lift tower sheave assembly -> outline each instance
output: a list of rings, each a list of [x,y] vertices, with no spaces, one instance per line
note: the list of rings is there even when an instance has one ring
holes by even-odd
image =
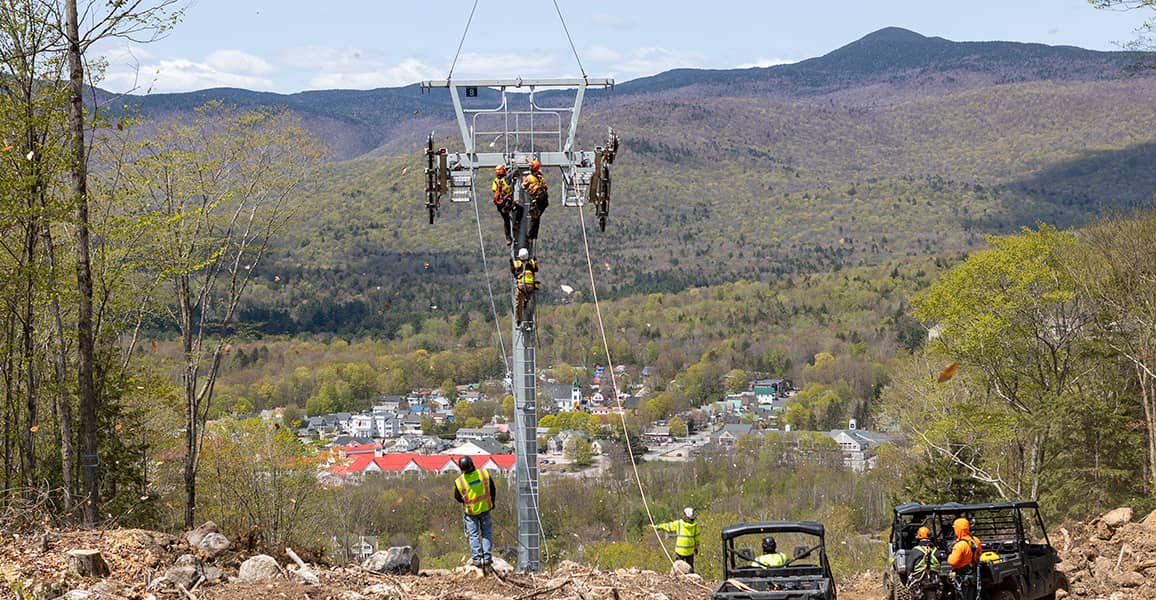
[[[544,172],[560,172],[562,206],[581,207],[590,201],[603,231],[608,216],[610,195],[610,167],[618,148],[618,138],[611,129],[605,144],[592,151],[576,151],[574,143],[585,93],[589,86],[604,89],[613,87],[613,79],[510,79],[422,81],[422,93],[438,88],[448,88],[465,150],[456,153],[436,147],[431,133],[426,149],[426,204],[431,225],[439,211],[441,198],[448,194],[451,203],[476,201],[477,170],[482,169],[484,183],[499,164],[511,171],[513,200],[521,216],[511,248],[511,258],[525,248],[533,258],[533,240],[527,238],[531,227],[530,198],[518,175],[529,174],[531,160],[537,160]],[[527,305],[522,306],[522,320],[514,319],[512,329],[512,383],[515,404],[517,568],[522,571],[540,571],[541,532],[538,502],[538,474],[534,302],[532,294]],[[572,106],[543,106],[536,101],[535,92],[546,87],[574,90]],[[479,108],[479,90],[498,91],[498,104]],[[517,288],[512,284],[513,304],[517,304]],[[472,106],[465,106],[463,94]]]

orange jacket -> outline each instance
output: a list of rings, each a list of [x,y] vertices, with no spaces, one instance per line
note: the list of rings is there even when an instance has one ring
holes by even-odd
[[[957,539],[952,547],[951,553],[948,558],[948,562],[953,569],[960,569],[978,564],[982,551],[982,545],[979,539],[970,535],[970,524],[966,518],[957,518],[952,525]]]

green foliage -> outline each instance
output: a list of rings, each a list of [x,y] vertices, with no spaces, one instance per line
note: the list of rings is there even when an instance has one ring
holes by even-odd
[[[306,450],[291,431],[257,419],[240,421],[224,420],[211,423],[206,434],[198,483],[204,491],[201,496],[201,515],[238,534],[255,528],[262,542],[273,546],[292,545],[309,546],[318,544],[324,537],[315,516],[325,512],[325,494],[317,484],[315,473],[319,458]]]
[[[583,437],[575,436],[567,440],[563,448],[563,453],[564,457],[577,467],[585,467],[590,466],[593,462],[593,457],[591,443]]]

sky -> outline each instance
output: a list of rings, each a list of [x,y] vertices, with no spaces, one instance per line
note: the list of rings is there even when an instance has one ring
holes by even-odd
[[[609,77],[622,82],[676,68],[726,69],[776,65],[822,55],[884,27],[895,26],[955,41],[1015,41],[1074,46],[1097,50],[1116,50],[1137,37],[1136,29],[1156,12],[1094,10],[1086,0],[830,0],[823,1],[741,0],[522,0],[518,2],[474,0],[180,0],[186,3],[183,19],[161,39],[147,44],[110,42],[96,48],[109,62],[101,88],[135,94],[181,92],[218,87],[234,87],[280,93],[325,89],[368,89],[403,86],[427,79],[445,79],[451,72],[456,79],[535,77]]]

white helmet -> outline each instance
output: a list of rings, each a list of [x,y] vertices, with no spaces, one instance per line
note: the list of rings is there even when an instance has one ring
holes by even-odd
[[[525,260],[529,258],[529,253],[527,248],[522,248],[518,250],[517,257],[520,260]]]
[[[695,510],[691,507],[686,507],[683,511],[683,515],[685,519],[689,520],[693,520],[695,517]]]

